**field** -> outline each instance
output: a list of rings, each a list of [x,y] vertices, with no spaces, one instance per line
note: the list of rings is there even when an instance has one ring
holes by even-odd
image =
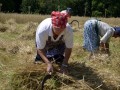
[[[50,15],[46,15],[20,14],[10,14],[0,13],[0,90],[40,90],[40,83],[46,73],[45,71],[46,69],[44,63],[42,63],[38,65],[33,64],[34,58],[36,54],[35,43],[35,32],[38,25],[42,20],[48,17],[50,17]],[[104,54],[97,55],[93,58],[89,60],[88,57],[89,53],[84,51],[82,48],[83,40],[83,25],[86,20],[90,18],[89,17],[85,17],[73,16],[72,17],[69,21],[70,22],[73,20],[78,20],[80,24],[80,28],[79,30],[75,27],[73,27],[74,31],[74,45],[72,54],[70,58],[69,65],[70,63],[69,72],[69,76],[63,75],[57,72],[54,72],[52,77],[46,84],[45,90],[120,90],[120,38],[111,38],[110,44],[110,48],[111,54],[109,57]],[[120,26],[120,18],[98,18],[106,22],[110,25],[113,26]]]

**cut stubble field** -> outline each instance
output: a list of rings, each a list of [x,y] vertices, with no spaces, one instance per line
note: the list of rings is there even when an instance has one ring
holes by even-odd
[[[44,63],[42,63],[38,65],[33,64],[34,58],[36,54],[35,41],[35,32],[38,25],[42,20],[48,17],[50,17],[49,15],[19,14],[15,14],[11,13],[11,14],[0,13],[0,90],[38,90],[41,88],[40,83],[44,77],[46,73],[46,68]],[[93,58],[89,60],[88,57],[88,52],[86,52],[82,49],[83,39],[83,25],[86,20],[90,17],[86,17],[72,16],[69,21],[70,22],[73,20],[78,20],[80,25],[80,29],[76,31],[74,27],[74,45],[72,54],[70,58],[69,64],[70,64],[69,70],[69,74],[68,76],[60,74],[61,73],[55,72],[54,72],[51,79],[47,81],[45,86],[45,90],[98,90],[120,90],[120,42],[120,38],[111,38],[110,45],[111,56],[108,57],[104,54],[97,55]],[[101,20],[106,22],[112,26],[120,26],[120,18],[102,18],[100,17]],[[59,67],[55,65],[56,70]]]

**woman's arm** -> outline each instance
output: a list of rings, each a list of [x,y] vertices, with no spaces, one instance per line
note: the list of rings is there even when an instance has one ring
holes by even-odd
[[[48,59],[45,54],[44,49],[37,49],[38,54],[39,54],[42,59],[47,65],[47,71],[50,75],[52,71],[53,73],[53,68],[51,63]]]

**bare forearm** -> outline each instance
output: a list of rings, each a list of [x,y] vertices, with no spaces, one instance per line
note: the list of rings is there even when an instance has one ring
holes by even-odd
[[[37,49],[38,54],[39,54],[42,59],[46,64],[50,63],[48,59],[45,54],[44,50],[42,49]]]
[[[64,64],[68,64],[68,61],[70,57],[72,50],[72,48],[66,48],[65,51],[65,57],[63,62]]]

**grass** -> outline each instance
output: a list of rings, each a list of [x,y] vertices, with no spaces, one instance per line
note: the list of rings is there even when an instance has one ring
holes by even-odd
[[[35,14],[37,15],[31,14],[19,14],[15,13],[17,14],[11,13],[6,13],[8,14],[4,13],[0,13],[0,22],[4,22],[3,23],[8,20],[11,19],[15,19],[17,23],[21,23],[32,22],[30,21],[35,22],[40,22],[47,17],[50,17],[50,15],[47,15],[43,16],[45,15],[41,15]]]
[[[36,88],[40,89],[40,83],[46,73],[46,69],[45,64],[35,65],[33,64],[34,58],[36,54],[35,45],[35,31],[37,27],[39,22],[40,22],[45,18],[50,16],[48,15],[42,15],[14,14],[10,14],[0,13],[0,89],[3,90],[36,90]],[[73,19],[77,19],[79,21],[80,25],[80,29],[79,31],[75,30],[74,35],[74,46],[72,54],[70,58],[69,64],[70,64],[69,70],[70,72],[69,76],[63,75],[57,72],[54,72],[53,77],[49,80],[47,81],[46,86],[46,90],[74,90],[72,89],[79,90],[119,90],[120,88],[120,60],[119,62],[120,54],[120,39],[118,38],[111,38],[110,47],[111,52],[111,56],[107,57],[103,54],[96,56],[96,58],[92,58],[91,60],[88,60],[88,55],[89,53],[84,51],[82,48],[83,40],[83,25],[86,20],[90,18],[88,17],[84,17],[72,16],[72,17],[69,21],[69,22],[73,20]],[[103,21],[104,21],[113,26],[120,26],[119,21],[120,23],[120,18],[99,18]],[[56,64],[55,67],[57,68]]]

